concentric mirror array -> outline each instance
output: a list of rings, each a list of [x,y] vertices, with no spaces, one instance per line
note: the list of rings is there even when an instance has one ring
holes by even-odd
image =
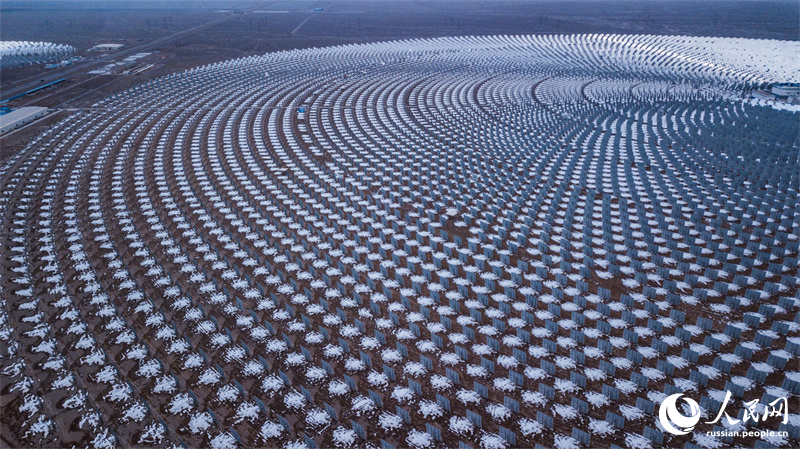
[[[68,45],[45,42],[13,41],[0,41],[0,67],[6,68],[62,61],[73,56],[75,48]]]
[[[63,120],[2,166],[2,413],[10,443],[46,446],[328,447],[332,446],[501,448],[515,446],[577,447],[685,445],[717,448],[728,440],[700,433],[674,437],[657,424],[658,406],[666,396],[682,392],[697,399],[704,416],[715,415],[730,390],[734,418],[744,398],[766,401],[800,395],[798,288],[798,114],[746,103],[743,93],[771,82],[798,81],[798,43],[679,37],[583,35],[579,36],[509,36],[418,40],[285,52],[215,64],[145,83]],[[758,425],[789,432],[758,444],[796,444],[800,435],[798,409],[787,418]]]

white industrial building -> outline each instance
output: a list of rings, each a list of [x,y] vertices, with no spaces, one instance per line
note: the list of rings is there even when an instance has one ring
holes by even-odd
[[[27,124],[32,122],[41,117],[45,116],[49,112],[49,108],[34,106],[24,107],[12,111],[6,114],[0,116],[0,134],[5,134],[5,133],[22,127]]]
[[[769,92],[762,90],[756,90],[751,93],[750,96],[751,99],[764,100],[775,100],[775,95]]]
[[[118,50],[124,47],[124,44],[112,43],[106,43],[104,44],[100,44],[95,46],[91,48],[91,50],[98,51],[113,51]]]
[[[771,88],[771,92],[775,95],[781,97],[796,97],[800,96],[800,83],[783,83],[781,84],[776,84]]]

